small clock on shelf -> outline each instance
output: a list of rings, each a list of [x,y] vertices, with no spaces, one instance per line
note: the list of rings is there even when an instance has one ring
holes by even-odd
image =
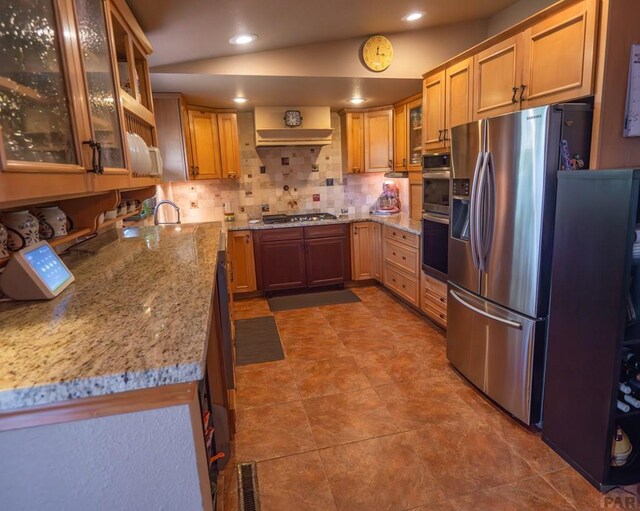
[[[301,125],[302,119],[301,112],[297,110],[286,110],[284,117],[285,125],[288,127],[297,127]]]
[[[371,71],[380,72],[386,70],[391,64],[393,57],[393,49],[390,40],[384,36],[380,35],[375,35],[368,38],[364,43],[361,49],[361,59],[364,66]]]

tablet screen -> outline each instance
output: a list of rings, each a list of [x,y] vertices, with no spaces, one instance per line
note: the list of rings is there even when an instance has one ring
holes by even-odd
[[[47,244],[37,246],[32,250],[24,253],[24,259],[38,275],[50,292],[55,293],[57,289],[70,279],[72,275],[51,247]]]

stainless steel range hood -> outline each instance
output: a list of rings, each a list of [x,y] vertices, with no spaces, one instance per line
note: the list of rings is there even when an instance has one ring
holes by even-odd
[[[254,118],[256,134],[256,147],[281,146],[321,146],[330,144],[333,130],[331,126],[331,116],[329,107],[311,107],[294,106],[290,107],[255,107]],[[290,127],[286,126],[284,121],[285,111],[295,110],[300,112],[302,119],[300,126]]]

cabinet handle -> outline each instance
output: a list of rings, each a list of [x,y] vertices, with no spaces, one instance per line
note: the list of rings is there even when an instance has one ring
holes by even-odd
[[[438,129],[439,133],[438,141],[440,142],[444,141],[442,139],[443,130],[439,130]],[[515,96],[515,91],[514,94]]]
[[[388,167],[391,168],[393,167],[393,162],[390,158],[390,160],[388,160]]]
[[[407,162],[406,158],[403,158],[403,164],[402,162],[403,167],[406,167],[407,166]]]
[[[246,242],[248,245],[250,242],[250,238],[248,234],[246,236],[245,234]]]
[[[518,87],[513,87],[512,90],[513,93],[512,98],[512,103],[516,103],[517,101],[516,96],[518,89]]]
[[[196,166],[194,168],[194,174],[195,176],[199,175],[199,168],[200,167]]]
[[[101,143],[97,142],[92,138],[81,143],[84,145],[88,145],[92,150],[92,167],[90,171],[96,174],[103,174],[104,170],[102,166],[102,160]]]
[[[358,233],[358,227],[354,227],[354,235],[357,235]]]
[[[446,142],[448,139],[447,135],[448,133],[448,129],[444,129],[443,132],[443,142]]]
[[[519,101],[521,105],[524,100],[524,94],[526,87],[526,85],[525,84],[521,84],[520,89],[520,94]]]

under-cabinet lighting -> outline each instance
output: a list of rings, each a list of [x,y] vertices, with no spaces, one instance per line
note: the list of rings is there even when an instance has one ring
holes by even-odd
[[[243,45],[248,44],[256,40],[257,39],[257,35],[253,34],[242,34],[233,37],[229,39],[230,44],[239,45]]]

